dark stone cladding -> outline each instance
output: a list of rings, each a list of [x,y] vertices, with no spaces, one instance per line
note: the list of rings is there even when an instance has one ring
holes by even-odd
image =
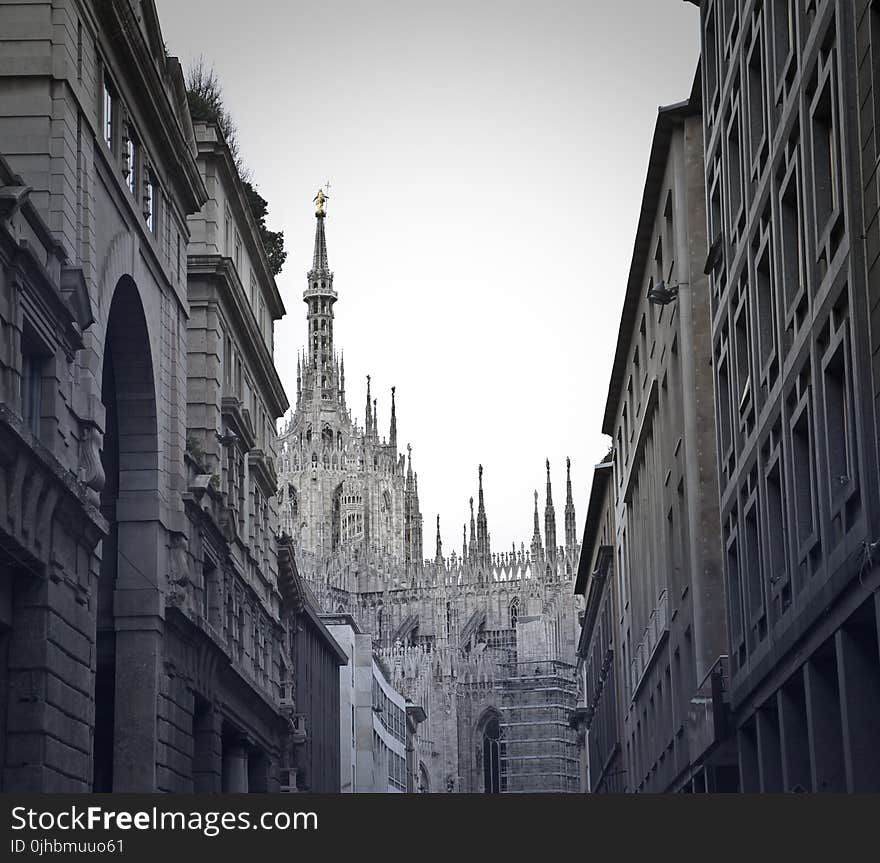
[[[730,692],[737,734],[742,791],[875,791],[880,789],[880,759],[874,731],[880,718],[880,660],[878,656],[878,591],[880,575],[875,549],[880,535],[877,435],[876,315],[878,303],[877,152],[876,135],[880,8],[866,0],[822,0],[810,3],[707,2],[701,4],[705,160],[709,234],[718,253],[710,269],[722,538],[730,639]]]

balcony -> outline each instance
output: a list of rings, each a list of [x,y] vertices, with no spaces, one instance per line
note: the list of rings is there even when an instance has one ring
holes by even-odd
[[[632,697],[633,701],[637,696],[642,684],[658,650],[668,634],[668,610],[667,593],[664,588],[659,597],[657,607],[652,611],[642,640],[634,651],[631,666]]]

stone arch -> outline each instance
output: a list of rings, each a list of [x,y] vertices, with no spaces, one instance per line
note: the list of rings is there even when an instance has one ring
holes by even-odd
[[[155,788],[157,683],[160,629],[159,573],[163,568],[166,540],[158,518],[161,506],[158,421],[152,343],[138,286],[130,275],[122,275],[115,286],[106,319],[101,380],[101,399],[105,415],[102,462],[106,482],[101,492],[101,510],[111,529],[102,547],[97,609],[93,791],[147,791]],[[187,566],[185,543],[181,538],[170,547],[171,567],[181,575]]]
[[[418,767],[418,793],[431,793],[429,774],[426,765],[421,760]]]

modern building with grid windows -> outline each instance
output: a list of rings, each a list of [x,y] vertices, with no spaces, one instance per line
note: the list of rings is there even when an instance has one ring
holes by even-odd
[[[877,201],[875,121],[880,24],[879,4],[865,0],[705,0],[701,6],[705,165],[708,217],[712,355],[716,400],[721,536],[728,607],[730,685],[742,791],[867,791],[880,789],[880,753],[875,742],[880,709],[877,548],[880,537],[876,409]]]

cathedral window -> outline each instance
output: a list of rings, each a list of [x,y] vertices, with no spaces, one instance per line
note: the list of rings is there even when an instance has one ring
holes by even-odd
[[[316,468],[318,464],[318,457],[316,452],[312,452],[312,468]]]
[[[487,724],[483,733],[483,760],[484,782],[484,793],[501,793],[501,765],[500,761],[501,739],[501,729],[497,718],[492,718]]]
[[[509,617],[511,629],[516,629],[519,613],[519,600],[516,596],[510,604]]]

